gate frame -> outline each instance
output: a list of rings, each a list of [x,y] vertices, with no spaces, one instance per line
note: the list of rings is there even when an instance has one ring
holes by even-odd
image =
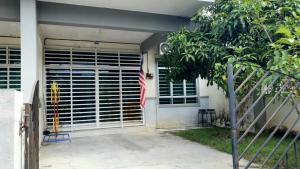
[[[249,132],[249,131],[257,122],[262,115],[281,92],[288,88],[291,81],[295,81],[296,87],[300,85],[300,80],[280,72],[272,71],[268,71],[259,66],[248,75],[239,86],[236,90],[235,88],[235,79],[242,70],[243,66],[235,73],[234,72],[232,63],[227,63],[227,73],[228,77],[227,82],[228,87],[229,103],[229,110],[231,122],[231,137],[232,151],[233,169],[239,169],[239,162],[243,157],[243,156],[249,149],[249,148],[266,128],[267,124],[269,124],[273,118],[287,102],[289,99],[294,102],[290,109],[280,121],[276,126],[276,127],[260,147],[259,147],[254,156],[247,164],[247,165],[244,167],[248,169],[254,162],[261,151],[268,143],[274,135],[283,124],[291,114],[294,110],[298,113],[298,117],[288,128],[284,135],[280,139],[272,150],[264,160],[260,167],[260,168],[264,167],[267,162],[272,158],[275,152],[287,136],[300,121],[300,111],[297,107],[300,105],[300,101],[297,102],[292,98],[293,92],[290,91],[288,96],[285,96],[284,101],[279,105],[270,118],[259,131],[239,156],[238,149],[238,145],[241,141]],[[250,125],[246,129],[242,136],[239,136],[239,132],[238,128],[239,126],[245,118],[270,89],[272,89],[275,83],[281,77],[287,80],[280,86],[280,90],[276,91],[276,94],[272,98],[263,108],[257,116],[256,114],[253,121],[252,119]],[[250,106],[243,114],[240,119],[237,119],[237,111],[240,107],[246,100],[265,79],[270,75],[272,75],[272,73],[276,75],[270,84],[268,84],[266,89],[263,89],[263,91],[260,95]],[[299,158],[297,147],[297,142],[300,137],[300,132],[298,132],[292,140],[287,146],[283,153],[274,165],[272,169],[278,169],[281,165],[282,162],[286,161],[285,166],[289,169],[288,158],[289,158],[288,153],[292,148],[296,159],[296,168],[300,169]],[[248,81],[261,68],[265,73],[257,82],[240,101],[237,102],[236,98],[236,94]]]
[[[232,151],[233,165],[233,169],[239,169],[238,151],[237,138],[237,120],[236,111],[235,113],[236,106],[235,101],[236,103],[236,97],[234,89],[234,81],[233,66],[232,64],[228,64],[227,66],[228,80],[228,84],[229,102],[229,110],[231,122],[231,133],[232,137],[231,141],[232,143]]]
[[[24,154],[24,169],[39,169],[39,144],[40,146],[39,139],[39,82],[38,80],[35,84],[32,103],[25,103],[24,105],[25,111],[23,128],[25,128],[25,132],[24,141],[25,145]]]

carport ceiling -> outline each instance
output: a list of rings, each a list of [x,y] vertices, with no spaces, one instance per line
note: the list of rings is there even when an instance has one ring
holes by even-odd
[[[96,41],[116,42],[127,43],[141,43],[146,39],[152,35],[152,33],[146,32],[127,31],[121,30],[104,29],[98,28],[77,27],[69,26],[63,26],[51,25],[41,24],[40,27],[41,34],[44,38],[65,39],[87,40]]]
[[[212,2],[214,0],[39,0],[42,1],[71,4],[87,6],[101,7],[104,8],[118,9],[122,10],[135,11],[160,14],[171,15],[186,17],[190,17],[196,13],[198,9]]]

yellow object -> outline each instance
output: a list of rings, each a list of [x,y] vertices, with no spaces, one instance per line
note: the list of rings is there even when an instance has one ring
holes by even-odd
[[[57,82],[53,81],[53,83],[51,85],[51,103],[54,104],[58,104],[60,100],[60,89]]]
[[[59,117],[57,116],[58,117],[54,117],[53,120],[53,131],[56,133],[58,133],[59,121]]]
[[[54,117],[53,118],[53,129],[55,133],[58,133],[59,123],[59,115],[58,111],[59,109],[58,105],[60,100],[60,90],[59,86],[57,82],[53,81],[51,85],[51,103],[53,106]]]

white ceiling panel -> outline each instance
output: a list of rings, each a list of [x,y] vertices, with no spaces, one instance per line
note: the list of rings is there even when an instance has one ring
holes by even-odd
[[[39,0],[43,1],[59,3],[73,4],[77,5],[90,6],[107,8],[125,10],[131,11],[135,11],[151,13],[170,15],[181,16],[186,17],[190,17],[196,13],[198,9],[214,1],[212,0]]]

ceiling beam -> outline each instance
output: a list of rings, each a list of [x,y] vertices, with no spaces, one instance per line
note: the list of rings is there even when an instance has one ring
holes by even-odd
[[[188,25],[190,21],[189,18],[176,16],[157,14],[113,9],[83,6],[66,4],[54,3],[38,1],[38,8],[37,6],[38,14],[38,23],[46,24],[50,24],[70,26],[93,27],[106,28],[111,29],[126,30],[148,32],[171,32],[179,30],[182,27]],[[20,21],[20,0],[0,0],[0,20],[5,21]]]
[[[158,49],[159,44],[166,41],[167,37],[167,33],[156,33],[154,34],[145,40],[141,43],[141,50],[142,52],[146,52],[153,48],[153,47],[157,47]]]
[[[190,20],[189,18],[175,16],[156,14],[140,12],[129,11],[113,9],[93,7],[64,4],[45,2],[38,2],[38,19],[39,23],[61,25],[70,26],[93,27],[124,30],[136,31],[149,32],[170,32],[179,30],[180,28],[189,24]]]
[[[20,21],[20,0],[1,0],[0,3],[0,20],[3,21],[12,21],[16,22]]]

